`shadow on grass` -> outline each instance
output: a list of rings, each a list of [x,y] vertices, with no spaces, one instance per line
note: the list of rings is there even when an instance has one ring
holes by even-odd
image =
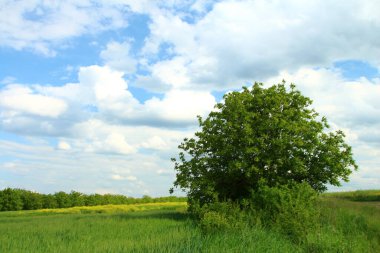
[[[115,216],[121,219],[166,219],[178,221],[185,221],[190,219],[190,215],[187,213],[179,211],[173,210],[155,210],[153,211],[143,211],[131,212],[120,214],[116,214]]]
[[[346,192],[326,193],[325,192],[324,196],[348,200],[350,201],[361,202],[380,202],[380,190],[356,190],[358,191]]]
[[[378,196],[361,196],[347,197],[346,199],[353,201],[360,202],[379,202],[380,200],[380,195]]]

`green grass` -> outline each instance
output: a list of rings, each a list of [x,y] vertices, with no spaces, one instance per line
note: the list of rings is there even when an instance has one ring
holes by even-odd
[[[325,193],[324,196],[327,197],[333,197],[337,198],[344,199],[361,202],[376,201],[380,201],[380,190],[359,190],[355,191],[345,192]]]
[[[380,190],[369,190],[367,191],[344,192],[336,193],[331,193],[323,194],[320,200],[321,216],[321,234],[322,240],[329,241],[329,245],[337,244],[334,248],[340,248],[341,252],[380,252],[380,202],[373,200],[380,195]]]
[[[215,252],[343,252],[361,253],[366,252],[380,252],[380,203],[373,201],[366,202],[352,201],[343,194],[330,194],[323,194],[318,205],[321,210],[320,225],[313,231],[307,235],[306,241],[299,243],[295,243],[280,233],[260,227],[246,228],[221,232],[205,234],[199,228],[187,215],[185,203],[161,203],[112,206],[79,207],[63,209],[52,209],[29,211],[5,212],[0,213],[0,252],[74,252]]]
[[[163,209],[169,209],[171,210],[177,208],[184,209],[188,206],[186,202],[163,202],[159,203],[155,203],[133,204],[124,204],[116,205],[108,204],[110,205],[88,206],[81,206],[66,208],[42,209],[37,210],[19,211],[12,211],[0,212],[0,218],[5,216],[9,217],[26,216],[41,216],[57,214],[81,214],[102,213],[106,213],[110,214],[115,213],[122,213],[131,212],[152,210]]]
[[[72,210],[60,210],[65,212],[43,212],[49,215],[41,215],[42,212],[12,212],[0,213],[0,252],[116,252],[295,252],[295,247],[279,234],[261,229],[245,229],[238,231],[205,235],[199,229],[187,216],[183,203],[175,205],[161,205],[157,203],[156,210],[140,211],[111,211],[112,207],[108,206],[108,213],[72,213]],[[149,209],[154,205],[150,204]]]

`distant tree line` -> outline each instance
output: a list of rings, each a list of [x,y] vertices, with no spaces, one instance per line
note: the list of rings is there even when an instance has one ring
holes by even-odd
[[[141,198],[128,197],[123,195],[105,194],[104,195],[98,194],[89,194],[89,195],[74,191],[67,193],[62,191],[51,194],[44,194],[22,189],[17,189],[7,188],[0,191],[0,211],[34,210],[38,209],[65,208],[77,206],[91,206],[113,204],[132,204],[145,203],[186,201],[186,197],[177,197],[173,196],[153,198],[149,196],[145,195]]]

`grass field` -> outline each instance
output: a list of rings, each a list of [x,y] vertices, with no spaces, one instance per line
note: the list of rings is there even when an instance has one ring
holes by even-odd
[[[341,192],[342,193],[327,193],[322,196],[320,202],[321,214],[321,236],[326,242],[330,242],[330,244],[341,251],[335,251],[331,250],[325,252],[380,252],[380,201],[375,201],[375,196],[380,196],[380,190],[371,190],[369,191]]]
[[[380,252],[380,203],[376,201],[354,201],[347,198],[347,194],[326,194],[322,196],[319,205],[322,211],[320,227],[313,233],[309,235],[306,243],[296,244],[277,232],[260,227],[240,229],[236,231],[228,231],[210,234],[205,234],[191,221],[186,213],[186,204],[182,202],[174,203],[156,203],[150,204],[84,207],[77,207],[73,208],[29,211],[5,212],[0,213],[0,252],[140,252],[361,252]]]
[[[159,203],[134,205],[106,206],[30,211],[4,212],[0,214],[0,252],[280,252],[292,252],[294,247],[279,235],[261,229],[241,231],[237,233],[223,233],[211,235],[203,235],[196,225],[186,215],[186,207],[184,202],[180,203]]]

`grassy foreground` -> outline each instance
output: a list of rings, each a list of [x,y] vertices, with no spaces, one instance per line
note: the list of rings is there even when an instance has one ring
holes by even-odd
[[[63,209],[50,209],[31,211],[6,212],[0,213],[0,252],[281,252],[293,252],[294,246],[279,235],[262,229],[248,230],[230,233],[224,233],[209,235],[204,235],[186,214],[186,202],[176,203],[154,203],[150,204],[85,207],[78,207]]]
[[[129,205],[113,205],[89,207],[78,207],[63,209],[50,209],[30,211],[4,212],[0,213],[0,252],[361,252],[380,252],[380,202],[375,201],[365,202],[350,199],[338,194],[326,194],[321,197],[320,206],[322,213],[320,226],[315,232],[308,235],[307,242],[300,244],[294,243],[281,234],[259,227],[242,229],[238,231],[228,231],[210,234],[204,234],[189,218],[186,213],[186,204],[182,202],[173,203],[160,203]]]

